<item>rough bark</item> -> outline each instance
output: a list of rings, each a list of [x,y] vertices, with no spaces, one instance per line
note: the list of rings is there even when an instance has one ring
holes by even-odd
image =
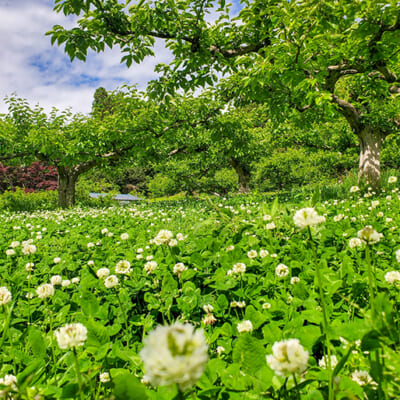
[[[381,132],[375,130],[370,126],[364,126],[357,135],[360,141],[360,155],[358,179],[360,183],[363,182],[373,187],[379,187],[381,174],[380,169],[380,162],[381,148],[384,137]]]
[[[64,208],[72,207],[75,203],[75,189],[78,176],[74,171],[70,171],[65,168],[58,168],[58,203],[59,207]]]
[[[250,191],[250,179],[251,177],[249,169],[245,166],[236,160],[232,159],[231,158],[230,163],[231,165],[234,169],[238,176],[238,185],[239,193],[249,193]]]

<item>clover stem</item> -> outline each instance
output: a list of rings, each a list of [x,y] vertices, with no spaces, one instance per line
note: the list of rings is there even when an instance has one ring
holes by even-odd
[[[308,226],[308,230],[309,238],[311,245],[314,257],[316,261],[315,263],[317,280],[319,292],[320,302],[322,310],[323,316],[323,328],[326,338],[327,343],[326,347],[327,351],[327,363],[329,374],[329,400],[333,400],[334,396],[333,385],[333,371],[331,363],[331,345],[330,340],[329,325],[325,300],[323,289],[322,279],[321,275],[320,266],[318,261],[316,249],[312,237],[310,226]]]
[[[84,399],[83,394],[83,384],[80,370],[78,357],[77,354],[76,349],[77,348],[73,347],[73,351],[75,363],[76,370],[78,382],[79,391],[78,392],[81,400],[83,400]]]
[[[371,311],[372,315],[372,319],[374,320],[376,315],[375,304],[374,286],[373,283],[373,275],[371,266],[371,262],[370,249],[368,243],[366,246],[365,255],[366,265],[367,263],[368,282],[370,298]]]

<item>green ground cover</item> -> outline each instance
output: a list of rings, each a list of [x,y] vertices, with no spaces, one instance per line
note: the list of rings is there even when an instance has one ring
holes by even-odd
[[[399,331],[400,238],[400,200],[397,182],[391,182],[391,188],[382,193],[352,191],[345,199],[322,201],[317,198],[288,202],[240,196],[228,199],[166,202],[100,209],[78,209],[24,213],[1,213],[0,218],[0,307],[1,378],[3,398],[28,399],[76,398],[85,399],[213,399],[399,399],[400,344]],[[322,218],[315,220],[314,211]]]

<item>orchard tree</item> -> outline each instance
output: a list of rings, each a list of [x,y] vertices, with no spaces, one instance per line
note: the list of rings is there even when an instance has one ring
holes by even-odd
[[[57,169],[58,175],[58,198],[60,207],[69,207],[75,203],[75,186],[79,177],[96,166],[101,166],[112,161],[124,162],[133,159],[142,159],[145,163],[165,146],[164,140],[173,140],[168,137],[173,135],[175,130],[182,127],[200,124],[215,116],[219,109],[210,109],[208,100],[201,98],[176,97],[167,108],[147,99],[133,88],[127,90],[118,92],[119,101],[115,103],[112,113],[101,114],[101,117],[72,114],[68,111],[61,113],[54,109],[48,116],[39,105],[32,109],[26,101],[15,97],[8,98],[9,112],[0,123],[0,142],[5,150],[0,156],[0,160],[17,159],[27,161],[40,160]],[[203,101],[203,107],[197,106]]]
[[[229,74],[230,78],[223,87],[225,92],[242,100],[255,99],[269,104],[272,112],[285,114],[290,109],[305,110],[311,107],[332,108],[333,118],[338,114],[345,118],[360,143],[359,178],[375,185],[380,183],[380,154],[383,138],[399,129],[397,96],[400,92],[400,13],[397,1],[355,0],[341,1],[302,0],[298,1],[270,0],[244,1],[240,3],[240,12],[233,18],[234,9],[223,0],[143,0],[139,2],[111,0],[55,0],[55,11],[79,16],[77,26],[69,30],[57,25],[48,33],[53,43],[63,44],[70,57],[85,60],[89,48],[100,53],[106,47],[120,46],[122,53],[121,61],[129,66],[134,62],[139,63],[147,56],[155,54],[153,49],[156,39],[163,39],[174,58],[169,65],[159,65],[155,68],[163,76],[151,85],[154,93],[169,92],[178,87],[185,89],[214,84],[221,74]]]

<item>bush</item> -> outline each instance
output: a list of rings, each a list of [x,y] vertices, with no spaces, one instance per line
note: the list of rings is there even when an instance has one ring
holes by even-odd
[[[58,205],[58,196],[57,191],[44,191],[29,193],[24,192],[24,190],[17,187],[15,191],[6,191],[0,195],[0,209],[3,209],[11,211],[34,211],[40,209],[56,209]]]
[[[313,183],[320,184],[331,183],[341,178],[349,170],[356,165],[357,155],[352,152],[350,154],[321,150],[313,152],[307,152],[305,149],[291,148],[284,151],[280,150],[273,152],[271,156],[263,159],[257,167],[254,180],[260,191],[289,190],[299,186],[309,185]]]
[[[17,187],[22,188],[27,192],[31,192],[41,190],[53,190],[57,189],[58,183],[58,175],[56,169],[53,167],[47,166],[40,162],[34,162],[32,165],[24,167],[16,166],[4,166],[0,163],[0,192],[3,192],[7,190],[13,190]]]
[[[176,190],[176,184],[172,178],[165,176],[161,174],[156,174],[148,183],[148,190],[151,197],[156,197],[169,196],[175,194]]]

